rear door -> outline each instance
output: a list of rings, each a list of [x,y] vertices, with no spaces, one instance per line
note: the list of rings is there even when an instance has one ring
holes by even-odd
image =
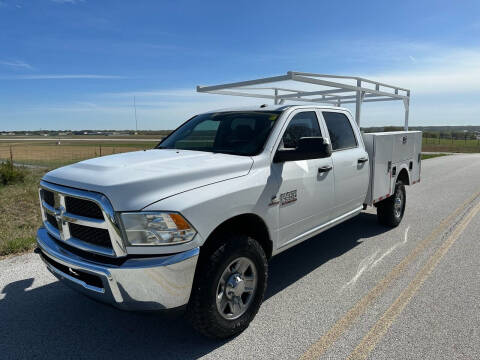
[[[293,161],[281,163],[272,163],[272,175],[276,178],[279,188],[276,196],[272,201],[272,205],[278,206],[279,212],[279,246],[285,245],[306,232],[328,221],[331,217],[331,211],[334,199],[334,186],[331,157],[327,158]],[[322,136],[317,115],[316,111],[297,110],[291,114],[281,138],[278,148],[295,148],[300,137]]]
[[[329,110],[321,112],[327,129],[332,146],[332,154],[333,170],[335,185],[335,195],[334,218],[338,217],[362,206],[365,199],[368,188],[369,180],[369,172],[368,155],[364,148],[360,132],[357,125],[353,123],[353,121],[345,112]]]

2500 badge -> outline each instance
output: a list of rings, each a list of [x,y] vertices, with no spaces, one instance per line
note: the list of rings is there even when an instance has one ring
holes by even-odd
[[[284,205],[290,203],[291,203],[297,200],[297,190],[294,190],[292,191],[280,194],[280,205]]]

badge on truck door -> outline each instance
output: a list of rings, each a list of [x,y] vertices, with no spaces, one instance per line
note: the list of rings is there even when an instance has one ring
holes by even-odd
[[[284,205],[295,201],[297,200],[297,190],[294,190],[292,191],[280,194],[280,205]]]

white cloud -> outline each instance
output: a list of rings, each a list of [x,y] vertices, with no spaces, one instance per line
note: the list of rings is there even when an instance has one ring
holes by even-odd
[[[126,77],[114,75],[83,74],[41,74],[39,75],[24,75],[8,76],[4,76],[0,77],[0,79],[9,80],[37,80],[60,79],[123,79]]]
[[[12,61],[0,60],[0,65],[16,69],[24,69],[33,70],[33,67],[29,64],[23,61],[18,60]],[[1,3],[0,1],[0,5],[1,7]]]
[[[422,58],[416,58],[416,62],[410,68],[382,73],[373,73],[369,75],[372,79],[411,89],[413,94],[453,94],[480,93],[480,49],[443,49],[443,51],[426,56]]]
[[[84,0],[51,0],[52,2],[64,4],[76,4],[82,2],[84,2]]]
[[[150,90],[146,90],[132,91],[122,92],[106,93],[100,95],[113,98],[133,98],[134,96],[139,97],[146,97],[151,98],[168,96],[181,97],[190,97],[196,95],[196,91],[193,87],[189,89],[188,88],[182,89],[172,89]]]

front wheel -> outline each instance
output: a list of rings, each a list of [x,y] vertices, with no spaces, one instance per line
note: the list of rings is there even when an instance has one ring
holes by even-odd
[[[187,315],[194,328],[205,336],[213,338],[225,338],[233,336],[246,329],[257,313],[262,302],[267,282],[267,260],[264,250],[256,240],[244,235],[233,235],[225,237],[219,244],[217,248],[202,256],[197,267],[193,289],[187,311]]]
[[[377,204],[377,218],[380,223],[391,227],[395,227],[399,225],[402,220],[404,214],[406,202],[406,193],[404,184],[400,181],[398,181],[395,186],[395,191],[393,195]]]

